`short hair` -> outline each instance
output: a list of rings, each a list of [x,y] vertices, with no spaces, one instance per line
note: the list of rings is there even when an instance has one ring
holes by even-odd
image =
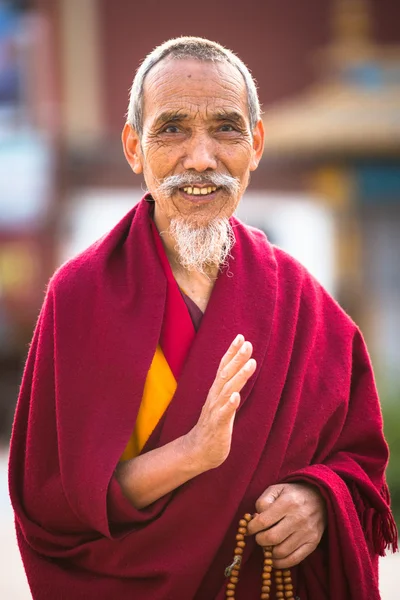
[[[141,136],[143,132],[143,112],[144,82],[147,75],[152,68],[167,56],[173,59],[196,59],[201,61],[226,62],[236,67],[243,76],[247,91],[250,126],[252,133],[261,116],[261,110],[255,81],[246,65],[231,51],[219,44],[204,38],[188,36],[171,39],[158,46],[146,56],[136,73],[131,87],[127,117],[128,124]]]

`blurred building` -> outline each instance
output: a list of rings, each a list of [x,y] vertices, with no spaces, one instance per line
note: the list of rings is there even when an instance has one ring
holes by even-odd
[[[373,20],[371,6],[362,0],[337,0],[332,7],[332,42],[317,55],[321,75],[319,80],[302,94],[267,110],[264,120],[268,135],[264,157],[265,164],[279,163],[281,170],[290,173],[294,163],[306,173],[308,188],[320,202],[332,209],[335,223],[337,299],[361,326],[370,343],[375,365],[388,388],[399,386],[398,366],[400,362],[400,75],[400,45],[379,46],[373,39]]]
[[[21,360],[27,351],[27,346],[49,274],[54,265],[55,250],[51,217],[55,196],[54,180],[56,165],[54,154],[54,136],[55,130],[51,76],[55,68],[51,66],[51,24],[45,16],[33,11],[24,2],[8,2],[0,0],[0,426],[0,434],[9,427],[21,372]]]
[[[198,6],[179,0],[168,3],[152,0],[141,3],[125,0],[0,0],[0,175],[0,406],[13,406],[21,367],[48,277],[60,261],[82,248],[108,228],[141,197],[143,182],[131,172],[123,156],[120,140],[133,73],[144,56],[156,45],[173,36],[198,35],[216,40],[237,52],[250,68],[258,82],[267,132],[265,157],[253,178],[240,217],[265,229],[272,240],[286,247],[306,264],[362,325],[372,348],[386,369],[398,362],[400,323],[398,312],[400,283],[396,260],[399,256],[399,82],[400,4],[389,0],[362,2],[355,0],[308,0],[301,2],[281,0],[231,0],[228,10],[224,0],[203,0]]]

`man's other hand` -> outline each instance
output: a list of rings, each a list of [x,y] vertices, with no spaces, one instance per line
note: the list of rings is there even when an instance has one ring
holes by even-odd
[[[199,471],[203,472],[221,465],[226,459],[230,451],[234,420],[240,401],[240,392],[256,369],[256,361],[251,357],[253,349],[251,343],[245,340],[243,335],[239,334],[232,343],[228,350],[221,360],[216,376],[203,407],[198,421],[194,428],[185,436],[189,455],[195,463],[199,463]]]
[[[257,543],[263,546],[273,546],[273,556],[274,568],[283,569],[293,567],[299,563],[315,550],[321,539],[326,526],[326,510],[325,501],[317,488],[309,484],[297,483],[286,483],[269,486],[256,502],[256,514],[248,526],[248,534],[255,534]]]

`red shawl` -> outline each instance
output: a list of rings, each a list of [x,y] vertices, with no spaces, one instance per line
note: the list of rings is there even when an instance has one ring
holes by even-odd
[[[243,390],[241,405],[236,416],[231,453],[222,466],[198,476],[145,509],[136,511],[125,499],[113,472],[132,432],[147,372],[162,331],[167,285],[151,231],[149,204],[143,200],[105,237],[63,267],[52,277],[31,345],[17,408],[10,452],[10,491],[16,517],[17,537],[34,600],[84,599],[211,600],[223,593],[225,567],[231,562],[238,519],[246,512],[253,512],[256,500],[269,485],[284,481],[308,481],[316,484],[328,502],[328,527],[319,548],[293,571],[301,600],[378,600],[377,554],[396,541],[396,531],[389,509],[384,474],[388,451],[383,437],[381,415],[369,358],[358,329],[306,270],[284,252],[270,245],[263,234],[232,218],[236,240],[230,265],[218,278],[201,325],[186,358],[174,398],[142,451],[163,445],[189,431],[196,423],[222,356],[238,332],[252,342],[258,370]],[[263,554],[252,537],[247,544],[236,597],[241,600],[259,597]]]

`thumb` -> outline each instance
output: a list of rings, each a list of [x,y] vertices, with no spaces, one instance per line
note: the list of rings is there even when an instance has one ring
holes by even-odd
[[[259,514],[264,511],[272,504],[277,500],[284,490],[285,484],[276,484],[268,487],[259,498],[256,502],[256,510]]]

